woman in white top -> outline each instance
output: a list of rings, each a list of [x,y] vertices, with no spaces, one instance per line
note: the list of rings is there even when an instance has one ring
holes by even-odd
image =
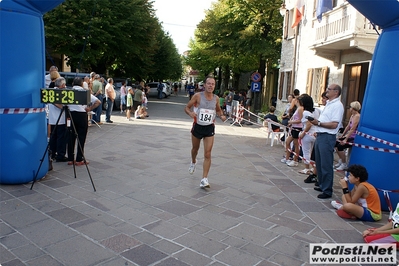
[[[298,172],[304,174],[310,174],[312,170],[310,167],[311,154],[315,140],[314,134],[316,130],[314,126],[309,122],[309,119],[319,118],[319,111],[315,110],[313,100],[308,94],[302,94],[299,98],[299,103],[304,109],[303,116],[301,120],[302,126],[303,124],[302,130],[299,135],[300,142],[302,147],[303,156],[304,160],[303,161],[305,165],[305,169]]]

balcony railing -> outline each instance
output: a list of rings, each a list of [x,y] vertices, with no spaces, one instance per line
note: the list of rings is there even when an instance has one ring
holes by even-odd
[[[313,21],[315,28],[315,45],[326,42],[330,43],[335,41],[339,41],[346,38],[349,38],[355,35],[358,36],[374,36],[371,38],[375,38],[378,34],[373,27],[369,20],[368,20],[355,9],[350,5],[347,2],[339,7],[334,8],[333,10],[323,14],[322,22],[320,24],[315,17]]]

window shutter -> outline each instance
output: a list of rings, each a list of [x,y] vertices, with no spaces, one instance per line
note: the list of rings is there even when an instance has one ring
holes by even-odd
[[[284,72],[280,72],[279,85],[279,90],[278,97],[281,101],[283,93],[284,76]]]
[[[291,85],[292,71],[288,71],[287,74],[287,92],[289,92],[285,95],[292,94],[293,92],[293,87],[292,89]]]
[[[321,99],[321,95],[325,90],[327,87],[328,74],[328,70],[329,70],[327,66],[326,66],[322,68],[322,76],[320,80],[319,89],[320,95],[317,96],[319,96],[318,99],[319,104],[322,104]]]
[[[289,16],[289,12],[290,11],[286,10],[286,13],[284,17],[284,27],[283,38],[286,39],[288,38],[289,24],[290,17]]]
[[[306,92],[308,95],[312,95],[312,87],[313,73],[313,69],[311,68],[310,67],[307,71],[307,79],[306,88]]]

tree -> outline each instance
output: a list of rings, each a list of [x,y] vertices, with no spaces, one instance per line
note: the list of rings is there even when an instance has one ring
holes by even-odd
[[[99,73],[131,77],[137,80],[146,79],[151,71],[157,68],[154,58],[162,45],[157,41],[160,35],[166,35],[163,31],[153,9],[152,0],[95,0],[66,0],[65,2],[44,16],[46,35],[46,48],[53,53],[67,55],[67,62],[73,69],[77,68],[82,71],[88,72],[93,70]],[[167,66],[168,70],[173,67]],[[173,49],[168,51],[173,53]]]
[[[194,44],[190,46],[194,51],[190,51],[188,62],[193,65],[197,66],[198,55],[209,54],[206,62],[210,64],[206,67],[202,66],[204,68],[229,67],[233,74],[258,70],[264,78],[265,74],[266,63],[271,64],[276,63],[280,55],[281,48],[282,18],[278,11],[281,1],[273,0],[255,1],[257,0],[218,0],[207,13],[205,19],[199,23],[195,36]]]

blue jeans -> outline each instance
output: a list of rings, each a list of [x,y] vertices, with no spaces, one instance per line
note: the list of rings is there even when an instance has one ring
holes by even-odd
[[[103,95],[101,94],[97,96],[96,96],[101,103],[97,108],[93,110],[96,113],[93,116],[93,120],[97,122],[97,123],[102,121],[100,121],[101,119],[102,107],[103,99]]]
[[[162,90],[158,90],[158,99],[162,99],[163,98],[163,94]]]
[[[114,102],[109,98],[107,98],[107,102],[106,117],[106,121],[110,121],[111,113],[113,108],[113,104]]]

